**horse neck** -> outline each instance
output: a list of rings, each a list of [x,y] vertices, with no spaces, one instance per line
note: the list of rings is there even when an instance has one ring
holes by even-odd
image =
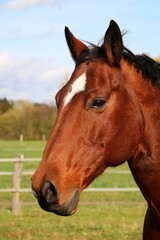
[[[159,145],[159,155],[160,153],[160,102],[160,89],[153,85],[149,79],[144,79],[144,78],[141,71],[137,71],[134,66],[130,65],[127,61],[123,60],[123,64],[122,70],[126,76],[125,77],[127,84],[133,91],[136,97],[143,114],[145,123],[144,136],[146,142],[151,146],[152,144],[152,139],[154,143],[154,144]]]
[[[149,79],[145,79],[142,74],[141,70],[137,71],[137,69],[132,65],[125,60],[123,58],[122,63],[122,70],[128,85],[130,85],[134,91],[141,105],[145,108],[153,108],[153,105],[156,103],[160,103],[160,89],[159,89],[155,86],[153,86],[153,85]]]
[[[144,117],[144,129],[142,138],[142,142],[139,145],[135,154],[131,160],[130,158],[129,165],[132,173],[143,194],[148,201],[153,203],[157,206],[160,212],[160,205],[159,201],[160,195],[160,149],[160,91],[157,87],[152,85],[151,81],[148,79],[144,79],[140,70],[138,73],[137,70],[126,62],[124,62],[122,70],[126,76],[125,77],[127,84],[133,90],[134,94],[137,99],[138,103]],[[155,191],[156,188],[159,191]],[[147,179],[149,175],[149,180]]]

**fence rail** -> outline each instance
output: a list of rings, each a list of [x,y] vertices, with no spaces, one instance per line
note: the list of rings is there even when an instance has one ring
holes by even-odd
[[[19,157],[13,158],[0,158],[0,163],[5,162],[13,162],[11,163],[18,162],[37,162],[38,161],[39,163],[40,159],[41,158],[24,158],[23,154],[19,155],[17,156]]]
[[[24,155],[22,154],[20,155],[19,155],[15,158],[6,158],[4,159],[0,158],[0,163],[14,163],[13,171],[8,171],[0,172],[0,176],[13,176],[13,181],[12,188],[2,188],[0,189],[0,193],[4,192],[5,193],[12,193],[12,211],[13,215],[17,215],[19,214],[20,206],[20,193],[24,193],[31,192],[31,189],[29,188],[21,188],[20,185],[21,181],[21,177],[24,175],[31,175],[35,172],[33,171],[24,171],[22,170],[23,162],[39,162],[40,160],[40,158],[24,158]],[[93,188],[88,188],[83,191],[92,192],[136,192],[140,190],[137,188],[129,188],[131,187],[121,188],[118,187],[114,188],[95,188],[91,187]],[[124,170],[110,170],[105,172],[107,172],[107,174],[130,174],[130,171]]]

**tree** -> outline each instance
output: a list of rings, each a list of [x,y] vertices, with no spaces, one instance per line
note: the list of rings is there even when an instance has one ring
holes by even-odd
[[[34,104],[30,102],[22,101],[16,101],[13,103],[13,107],[0,114],[0,139],[12,140],[13,139],[18,139],[21,134],[25,137],[23,138],[27,140],[33,139],[31,140],[42,139],[43,134],[47,138],[48,138],[52,130],[55,121],[57,110],[56,112],[56,108],[46,104]]]
[[[36,129],[36,133],[38,138],[41,138],[44,134],[47,138],[49,136],[53,127],[55,121],[56,115],[56,109],[49,105],[45,104],[35,104],[34,107],[34,113],[33,111],[34,117],[33,115],[34,123],[34,129]]]
[[[0,114],[1,114],[7,111],[13,107],[13,102],[8,101],[6,98],[2,98],[4,99],[0,99]]]

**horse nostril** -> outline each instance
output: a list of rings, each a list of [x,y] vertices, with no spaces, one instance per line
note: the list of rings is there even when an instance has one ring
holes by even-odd
[[[50,182],[44,182],[41,189],[43,198],[44,198],[46,202],[51,204],[56,203],[57,203],[58,199],[58,192],[54,184]]]

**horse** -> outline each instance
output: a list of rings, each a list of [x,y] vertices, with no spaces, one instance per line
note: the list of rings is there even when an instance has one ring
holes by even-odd
[[[112,166],[117,166],[127,161],[132,174],[139,188],[147,202],[147,209],[144,222],[143,235],[144,240],[160,240],[160,64],[144,54],[140,55],[135,55],[123,45],[123,35],[117,23],[113,20],[111,20],[104,36],[103,42],[97,45],[84,43],[73,35],[67,26],[65,29],[65,36],[72,57],[75,63],[75,68],[68,82],[59,91],[56,96],[56,103],[58,110],[57,118],[55,124],[45,148],[42,159],[36,171],[32,177],[32,190],[40,206],[43,210],[63,216],[68,216],[74,214],[77,208],[81,192],[98,176],[103,173],[106,168]]]

